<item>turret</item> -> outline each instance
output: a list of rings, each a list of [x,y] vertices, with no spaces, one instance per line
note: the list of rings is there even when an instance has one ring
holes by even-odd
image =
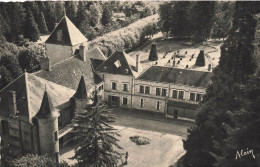
[[[74,108],[75,111],[83,109],[85,109],[88,101],[88,98],[86,88],[84,77],[82,76],[79,83],[76,93],[73,95],[72,100]]]
[[[59,162],[59,146],[58,127],[58,123],[59,111],[55,110],[53,106],[50,98],[47,92],[45,90],[44,94],[39,112],[36,114],[36,118],[38,123],[39,143],[39,151],[41,155],[47,154],[53,157],[53,159]]]

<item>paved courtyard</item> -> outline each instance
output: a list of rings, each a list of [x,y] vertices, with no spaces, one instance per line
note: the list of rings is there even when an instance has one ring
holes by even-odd
[[[124,154],[127,151],[129,153],[128,164],[124,166],[135,167],[167,167],[173,164],[178,158],[185,153],[183,146],[182,139],[186,138],[187,134],[187,128],[195,124],[189,121],[168,119],[164,118],[163,115],[152,113],[146,112],[142,112],[131,110],[119,109],[115,108],[113,112],[117,116],[117,120],[114,124],[114,126],[118,131],[121,136],[119,138],[119,145],[125,149],[119,151]],[[61,160],[64,160],[71,164],[75,163],[77,161],[68,159],[74,154],[74,145],[69,145],[61,150]],[[137,145],[128,138],[136,135],[146,137],[150,140],[150,144],[146,145]],[[122,159],[124,163],[125,158],[123,154]],[[123,166],[121,160],[119,166]]]

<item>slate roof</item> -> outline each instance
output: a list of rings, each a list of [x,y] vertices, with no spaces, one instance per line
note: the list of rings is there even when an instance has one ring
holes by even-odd
[[[95,85],[96,85],[102,82],[102,79],[94,73],[92,65],[90,60],[88,58],[86,62],[81,61],[79,57],[80,56],[74,56],[59,63],[53,66],[51,71],[45,71],[41,70],[33,74],[40,77],[58,84],[75,90],[79,87],[78,86],[81,76],[84,76],[85,81],[86,85],[86,89],[88,90]]]
[[[199,71],[183,69],[174,68],[170,67],[156,66],[151,66],[151,67],[141,74],[138,78],[138,79],[143,80],[159,82],[170,83],[183,85],[187,85],[197,87],[201,87],[206,88],[209,83],[211,79],[212,73],[210,72]]]
[[[46,41],[45,43],[56,44],[71,46],[73,46],[88,41],[86,37],[78,30],[74,24],[70,21],[66,15],[65,15],[58,24],[49,37]],[[61,36],[61,40],[58,39],[59,34],[59,32]]]
[[[141,73],[142,69],[141,64],[140,63],[139,70],[137,73],[136,66],[136,61],[131,57],[123,51],[117,51],[112,54],[112,55],[108,57],[108,59],[99,66],[96,70],[100,72],[104,72],[112,74],[127,75],[134,76],[136,77]]]
[[[75,92],[74,97],[78,98],[83,99],[87,98],[87,94],[85,82],[84,77],[82,76],[79,83],[76,93]]]
[[[24,73],[0,91],[0,115],[5,116],[9,116],[8,108],[8,104],[7,93],[10,89],[16,91],[17,110],[18,110],[20,115],[25,117],[27,122],[31,122],[31,119],[37,114],[40,109],[44,94],[45,90],[47,90],[52,103],[53,107],[59,110],[63,109],[66,105],[67,101],[72,97],[75,92],[74,90],[65,87],[46,80],[33,75],[28,73]]]
[[[40,119],[55,118],[59,116],[59,113],[56,111],[55,110],[50,97],[49,96],[46,90],[45,90],[41,105],[40,109],[38,113],[36,115],[37,118]]]

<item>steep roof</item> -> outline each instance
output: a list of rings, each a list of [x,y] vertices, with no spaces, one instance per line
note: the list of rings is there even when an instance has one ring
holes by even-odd
[[[181,69],[169,67],[155,66],[151,66],[151,67],[138,77],[138,79],[143,80],[159,82],[171,83],[175,84],[186,85],[197,87],[201,87],[206,88],[209,83],[211,79],[212,74],[211,72],[197,71],[193,70]]]
[[[58,24],[49,37],[46,41],[45,43],[56,44],[72,46],[88,41],[87,39],[76,27],[69,19],[66,15],[65,15]]]
[[[135,76],[135,77],[139,75],[142,70],[141,63],[139,69],[138,73],[137,71],[136,66],[136,61],[123,51],[116,51],[104,62],[96,69],[97,71],[110,73],[111,74],[130,75]]]
[[[48,91],[48,95],[51,97],[51,101],[55,109],[62,109],[67,101],[72,97],[75,92],[74,90],[65,87],[46,80],[33,75],[28,73],[24,73],[0,91],[0,115],[5,116],[9,116],[8,107],[8,103],[7,94],[9,90],[14,90],[16,93],[17,110],[18,110],[20,115],[26,118],[26,121],[31,122],[31,119],[37,114],[40,109],[41,104],[43,99],[45,88],[45,86]]]
[[[56,111],[55,110],[53,106],[52,102],[46,90],[45,90],[41,105],[39,112],[36,115],[36,116],[38,119],[45,118],[54,118],[59,116],[59,113]]]
[[[84,77],[82,76],[79,83],[76,93],[75,92],[74,97],[78,98],[83,99],[87,98],[87,94],[85,82]]]
[[[76,90],[78,86],[81,76],[84,76],[85,81],[86,85],[86,89],[88,90],[95,85],[103,81],[99,78],[100,79],[95,78],[97,77],[93,71],[91,62],[87,57],[87,59],[86,63],[81,60],[80,60],[79,56],[74,56],[57,64],[53,66],[51,71],[39,71],[33,74],[35,75],[63,86]]]
[[[95,47],[86,51],[86,55],[91,59],[99,60],[104,61],[107,59],[105,55],[103,53],[99,48],[100,47]]]

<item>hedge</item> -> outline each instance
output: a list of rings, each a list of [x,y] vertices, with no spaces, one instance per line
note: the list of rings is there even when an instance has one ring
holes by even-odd
[[[132,50],[143,43],[146,39],[146,36],[150,35],[156,32],[158,29],[153,27],[157,27],[157,23],[159,18],[158,14],[157,14],[150,16],[137,21],[133,23],[128,26],[112,32],[106,34],[91,41],[90,40],[89,46],[90,48],[97,47],[97,46],[101,49],[104,54],[108,56],[112,54],[114,51],[119,50],[123,50],[128,51]]]

